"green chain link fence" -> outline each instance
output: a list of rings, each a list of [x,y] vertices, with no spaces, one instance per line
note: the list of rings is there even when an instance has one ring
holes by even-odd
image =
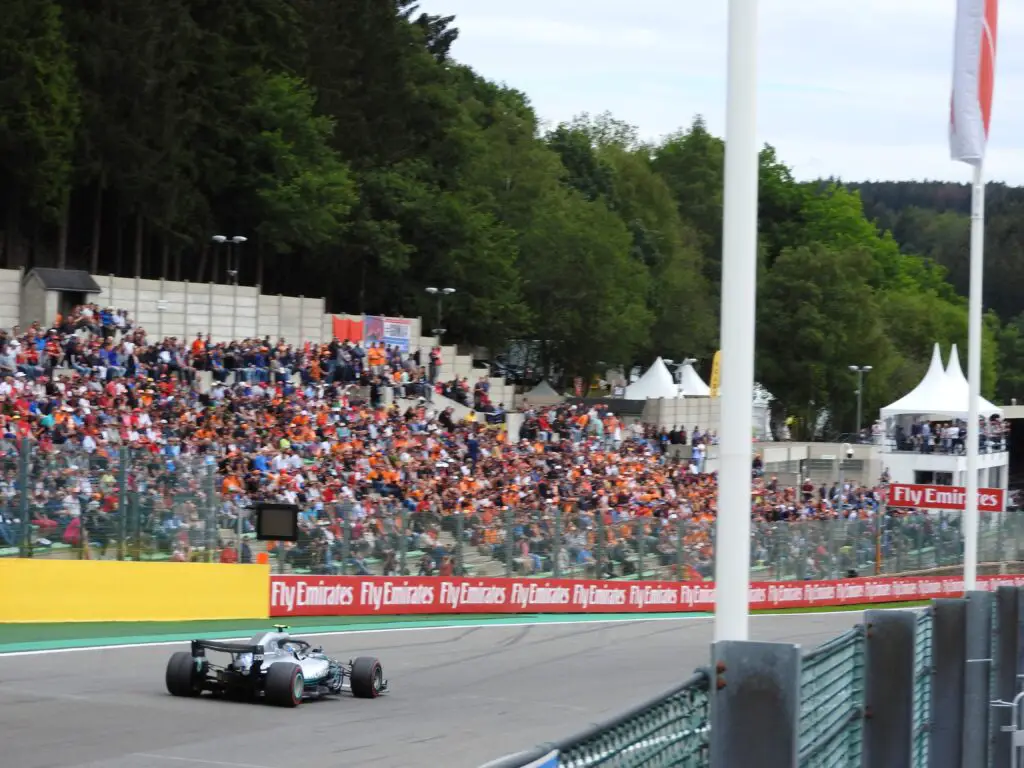
[[[302,510],[309,541],[278,548],[273,554],[276,571],[313,574],[434,575],[446,567],[452,575],[631,580],[709,580],[714,572],[716,524],[712,519],[613,518],[608,522],[594,510],[571,504],[535,509],[458,512],[411,509],[395,497],[369,497],[368,509],[355,521],[349,505],[308,503]],[[225,479],[211,455],[168,455],[126,446],[93,450],[56,446],[43,450],[34,442],[0,441],[0,557],[83,557],[140,560],[218,560],[226,548],[238,560],[248,559],[263,545],[254,543],[246,495],[221,488]],[[961,513],[887,513],[838,519],[756,520],[752,521],[750,575],[753,581],[826,580],[844,577],[928,573],[963,565]],[[1024,511],[982,515],[979,536],[980,563],[1024,562]]]
[[[665,768],[672,766],[703,768],[710,766],[711,722],[710,672],[702,671],[681,686],[579,736],[490,763],[486,768]],[[865,697],[869,630],[861,624],[803,655],[799,683],[798,765],[802,768],[848,768],[861,766],[869,714]],[[935,664],[933,657],[934,607],[913,610],[914,622],[910,764],[913,768],[928,768],[933,765],[931,751]],[[1020,627],[1004,628],[1016,644]],[[997,633],[993,634],[992,656],[997,656]],[[992,621],[998,623],[998,611],[993,601]],[[746,724],[737,731],[729,730],[741,739]],[[995,696],[996,672],[993,668],[992,691]],[[952,759],[959,765],[959,754]],[[1002,764],[990,759],[992,765]]]
[[[864,629],[859,626],[804,655],[800,685],[800,733],[799,752],[801,764],[819,766],[823,768],[845,768],[859,757],[862,727],[862,714],[864,705],[863,660],[865,646]]]

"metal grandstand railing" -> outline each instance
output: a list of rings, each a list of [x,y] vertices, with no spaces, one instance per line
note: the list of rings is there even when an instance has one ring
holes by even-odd
[[[800,705],[792,734],[772,732],[770,738],[791,739],[799,768],[885,768],[889,765],[935,768],[965,764],[985,768],[1008,765],[1009,734],[986,712],[973,711],[970,721],[964,719],[967,692],[962,671],[970,664],[991,663],[991,659],[968,659],[964,639],[985,630],[969,620],[963,606],[971,600],[988,601],[992,629],[990,654],[993,659],[1017,659],[1018,642],[1024,638],[1024,588],[1000,586],[997,595],[970,592],[968,598],[945,599],[923,609],[883,612],[906,630],[904,635],[884,633],[879,611],[869,612],[861,624],[801,656],[799,680],[788,681]],[[718,732],[723,740],[749,739],[749,724],[740,715],[716,708],[709,673],[702,671],[679,687],[585,733],[490,763],[486,768],[661,768],[672,766],[703,768],[710,766]],[[987,756],[960,754],[960,730],[977,727],[982,714],[982,732],[988,722],[1004,739],[993,737]],[[913,667],[870,667],[871,641],[886,646],[904,641]],[[984,693],[988,702],[1018,689],[1019,660],[1015,668],[992,667]],[[875,705],[882,709],[886,698],[910,702],[893,731],[893,721],[878,723],[866,692],[874,675]],[[869,745],[880,741],[886,744],[885,755],[869,751]],[[892,749],[893,733],[906,749]],[[886,733],[872,737],[871,730],[881,726]],[[892,649],[879,647],[882,656]]]

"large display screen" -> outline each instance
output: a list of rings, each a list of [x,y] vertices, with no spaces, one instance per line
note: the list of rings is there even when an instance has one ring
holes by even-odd
[[[278,541],[298,541],[298,509],[297,505],[264,503],[256,506],[256,525],[257,539],[263,541],[269,540]]]

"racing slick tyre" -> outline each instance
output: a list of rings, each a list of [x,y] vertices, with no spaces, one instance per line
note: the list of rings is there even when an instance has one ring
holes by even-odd
[[[297,707],[302,701],[305,683],[301,668],[298,664],[279,662],[270,666],[266,676],[264,687],[265,698],[268,704],[284,707]]]
[[[354,697],[361,698],[375,698],[379,696],[383,688],[383,676],[381,664],[376,658],[368,657],[359,657],[352,663],[351,678],[351,690]]]
[[[176,652],[171,657],[166,668],[166,687],[171,695],[182,697],[195,697],[200,695],[202,691],[202,683],[205,676],[202,670],[198,669],[190,653],[186,652]]]

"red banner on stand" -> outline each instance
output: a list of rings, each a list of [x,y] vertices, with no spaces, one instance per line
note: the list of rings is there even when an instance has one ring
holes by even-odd
[[[673,582],[574,580],[567,579],[314,576],[271,576],[270,616],[333,616],[504,613],[644,613],[713,611],[716,591],[712,582]],[[962,596],[964,591],[962,576],[934,577],[890,577],[816,581],[753,583],[750,590],[750,609],[759,610],[873,604]],[[978,577],[978,589],[994,591],[999,586],[1024,586],[1024,575]]]
[[[887,490],[887,502],[890,506],[942,510],[957,510],[961,511],[965,509],[966,491],[964,487],[954,486],[902,484],[891,484]],[[1001,489],[982,488],[978,490],[978,512],[1004,512],[1006,507],[1005,491]]]

